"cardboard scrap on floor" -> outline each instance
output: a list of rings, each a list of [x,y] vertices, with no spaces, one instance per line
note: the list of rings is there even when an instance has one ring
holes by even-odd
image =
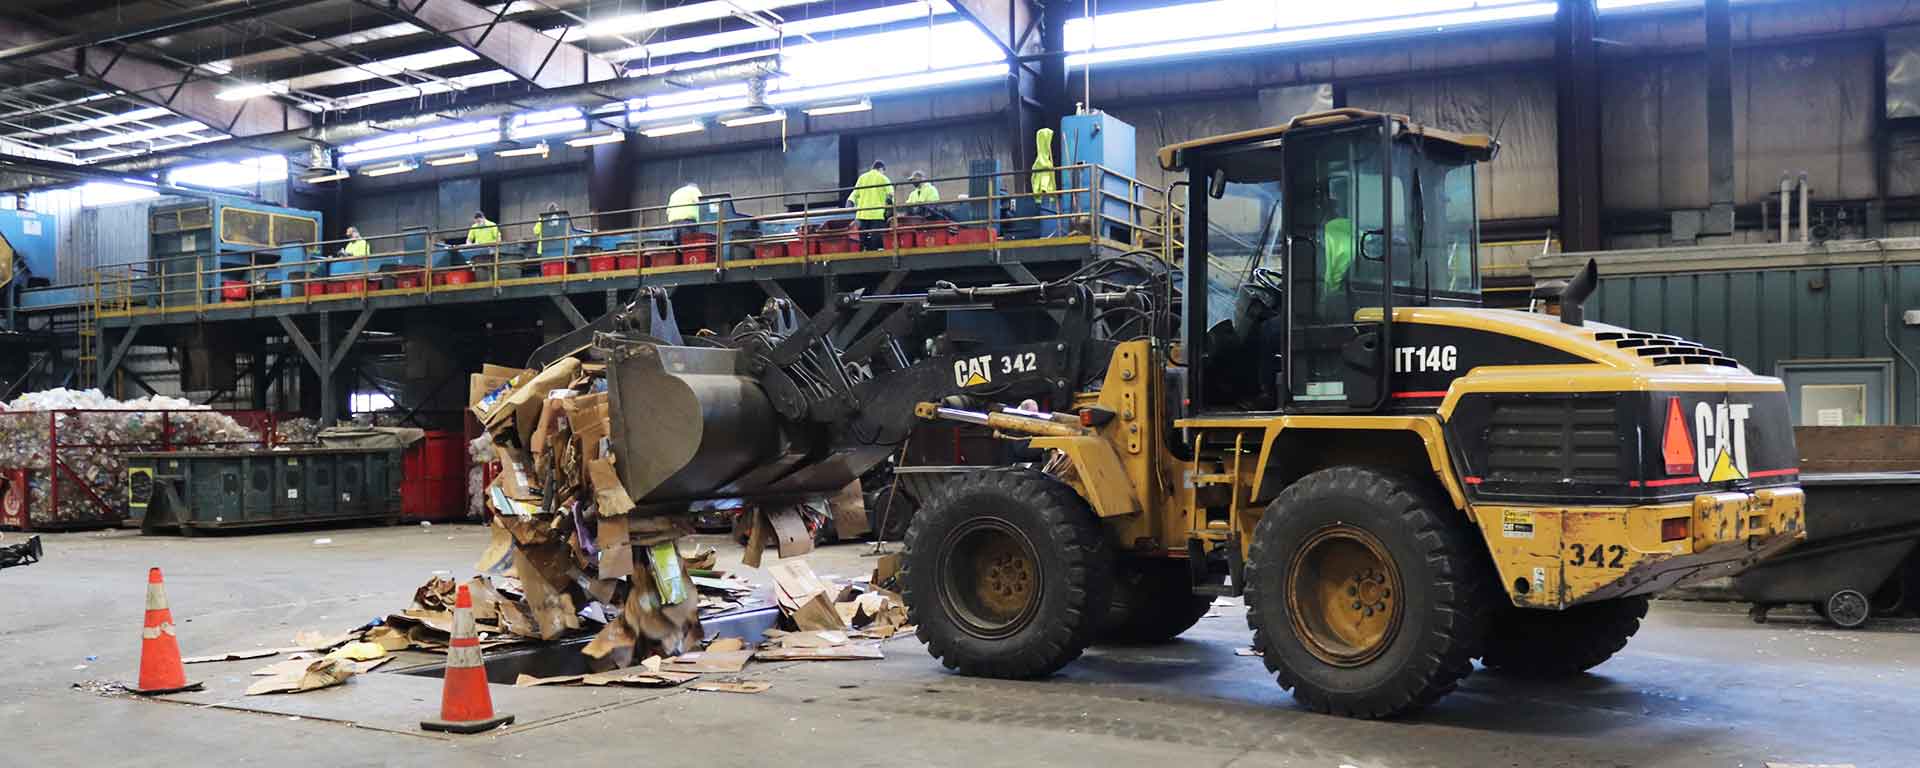
[[[183,658],[182,663],[187,664],[243,660],[270,657],[278,654],[281,649],[256,649],[254,650],[232,651],[220,654],[216,654]]]
[[[781,660],[860,660],[885,658],[877,642],[856,640],[843,631],[812,631],[790,632],[779,630],[769,630],[769,643],[753,655],[756,660],[776,661]]]
[[[771,688],[771,684],[763,681],[747,681],[731,682],[718,681],[714,682],[702,682],[689,686],[690,690],[712,692],[720,692],[750,694],[755,694],[765,692]]]
[[[259,695],[275,693],[297,693],[340,685],[363,670],[361,666],[350,660],[334,658],[323,658],[308,663],[296,671],[291,671],[273,675],[250,685],[245,691],[245,695]]]

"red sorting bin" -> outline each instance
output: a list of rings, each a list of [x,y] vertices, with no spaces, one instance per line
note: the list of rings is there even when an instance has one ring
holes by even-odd
[[[951,236],[952,244],[982,244],[991,242],[997,239],[993,229],[986,227],[963,227]]]
[[[422,273],[418,272],[409,272],[395,275],[395,287],[401,289],[419,288],[422,284]]]
[[[542,276],[551,277],[564,275],[571,271],[569,262],[564,261],[553,261],[542,263],[540,268]]]
[[[613,254],[592,256],[588,258],[590,272],[608,272],[617,270],[619,266],[619,258]]]
[[[765,259],[780,258],[786,256],[788,251],[788,245],[784,242],[764,242],[754,244],[752,248],[754,259]]]
[[[355,278],[347,280],[334,280],[329,283],[327,293],[334,295],[341,295],[360,294],[366,292],[366,278]]]
[[[232,302],[237,301],[246,301],[249,297],[249,290],[247,282],[240,280],[222,280],[221,294],[224,301]]]
[[[904,230],[889,230],[883,234],[884,248],[889,249],[908,249],[916,247],[916,232]]]
[[[701,264],[714,263],[714,249],[710,247],[700,247],[696,248],[680,248],[680,260],[682,264]]]
[[[679,249],[654,249],[644,253],[648,267],[660,267],[673,266],[679,264]]]
[[[436,273],[434,279],[435,285],[462,284],[468,284],[475,281],[475,273],[469,269],[460,270],[452,270]]]
[[[449,521],[465,518],[465,482],[466,444],[459,433],[445,430],[430,430],[403,453],[403,473],[401,485],[401,516],[408,521]]]
[[[916,242],[918,247],[926,248],[933,247],[942,247],[949,244],[949,234],[945,226],[921,229],[916,231]]]
[[[625,254],[617,257],[617,268],[622,271],[637,269],[639,265],[639,256],[636,254]]]

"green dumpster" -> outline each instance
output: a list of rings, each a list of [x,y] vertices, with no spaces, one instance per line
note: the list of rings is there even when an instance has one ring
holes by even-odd
[[[186,536],[205,530],[353,521],[397,522],[400,511],[400,448],[317,448],[300,450],[235,451],[186,451],[125,454],[130,475],[128,508],[144,509],[143,532],[176,528]]]

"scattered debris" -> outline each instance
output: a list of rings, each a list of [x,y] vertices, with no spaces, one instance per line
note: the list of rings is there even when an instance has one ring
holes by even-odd
[[[741,681],[739,682],[702,682],[689,686],[690,690],[700,691],[751,694],[763,693],[771,688],[771,684],[763,681]]]
[[[23,543],[0,546],[0,568],[28,565],[39,562],[43,558],[44,552],[41,536],[35,535]],[[0,487],[0,496],[4,496],[5,487]],[[0,478],[0,486],[4,486],[7,480]]]
[[[279,649],[256,649],[252,650],[230,651],[225,653],[182,658],[183,663],[188,664],[256,659],[277,655],[280,651]]]
[[[359,665],[351,661],[333,658],[323,658],[311,662],[296,672],[276,674],[254,683],[245,690],[246,695],[259,695],[275,693],[296,693],[330,687],[344,683],[353,676],[363,671]]]
[[[754,659],[767,661],[790,660],[860,660],[885,658],[877,642],[856,642],[844,632],[828,631],[788,632],[780,630],[769,630],[769,644],[754,655]]]
[[[1235,656],[1251,657],[1264,656],[1261,650],[1249,647],[1242,647],[1235,650]]]
[[[71,688],[98,695],[107,696],[118,696],[131,695],[135,692],[122,682],[107,680],[87,680],[73,683]]]

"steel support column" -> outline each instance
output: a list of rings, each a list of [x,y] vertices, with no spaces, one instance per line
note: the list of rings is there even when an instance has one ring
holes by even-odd
[[[1705,29],[1707,64],[1707,152],[1709,208],[1701,230],[1702,234],[1726,235],[1733,233],[1735,196],[1734,183],[1734,144],[1731,85],[1731,25],[1729,0],[1705,0]]]
[[[335,372],[352,350],[355,342],[374,313],[373,308],[368,307],[361,310],[348,331],[336,347],[331,329],[331,313],[322,312],[317,315],[319,345],[317,349],[289,316],[277,316],[280,325],[318,378],[321,392],[321,405],[320,422],[322,427],[331,426],[339,417],[339,408]]]
[[[1565,251],[1599,250],[1604,247],[1602,222],[1603,210],[1600,171],[1601,150],[1598,64],[1595,49],[1595,0],[1564,0],[1560,3],[1555,25],[1560,235]]]

